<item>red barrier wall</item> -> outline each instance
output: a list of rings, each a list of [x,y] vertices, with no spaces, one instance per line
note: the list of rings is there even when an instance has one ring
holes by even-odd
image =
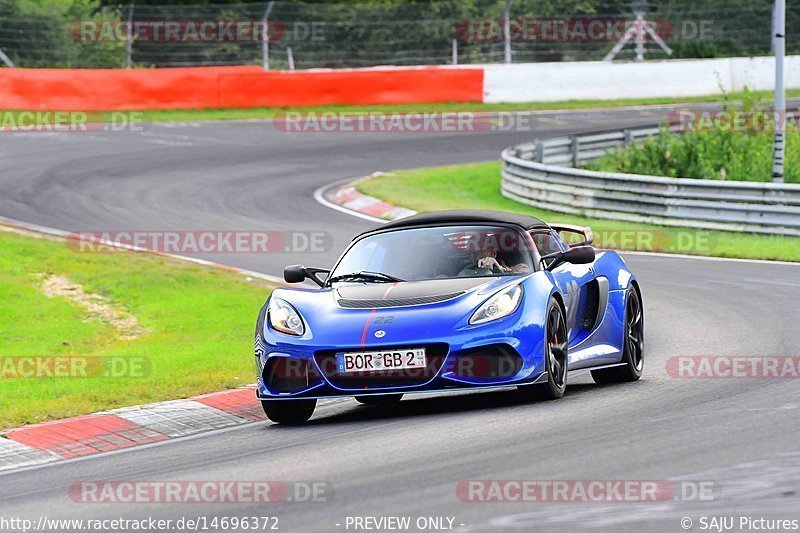
[[[295,106],[338,104],[354,105],[459,102],[479,102],[483,100],[483,70],[478,68],[439,68],[435,67],[285,72],[266,72],[258,67],[200,67],[142,70],[102,69],[18,69],[0,68],[0,109],[21,109],[103,111],[112,110]]]

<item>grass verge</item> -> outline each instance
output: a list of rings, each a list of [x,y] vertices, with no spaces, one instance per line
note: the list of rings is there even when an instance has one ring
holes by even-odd
[[[358,182],[357,188],[362,192],[393,204],[421,211],[430,211],[448,209],[485,209],[530,214],[541,218],[546,221],[590,225],[594,231],[598,245],[616,249],[676,253],[721,257],[792,261],[800,261],[800,239],[795,237],[754,235],[743,233],[701,230],[690,228],[677,228],[590,218],[563,214],[527,206],[503,197],[500,192],[500,161],[473,164],[426,168],[398,172]]]
[[[628,106],[715,102],[721,99],[723,95],[709,95],[700,97],[681,98],[678,102],[675,98],[654,98],[599,100],[575,100],[556,102],[535,102],[504,104],[464,103],[415,104],[409,105],[343,106],[326,106],[298,108],[202,109],[172,110],[150,110],[144,112],[144,120],[148,122],[165,121],[237,120],[260,119],[270,119],[281,113],[291,110],[300,110],[309,112],[390,113],[422,113],[470,111],[482,112],[523,111],[574,109],[609,108]],[[729,93],[726,99],[733,101],[743,98],[746,93]],[[786,97],[800,97],[800,89],[789,89]],[[751,92],[747,93],[768,99],[771,92]]]
[[[62,241],[0,231],[0,358],[0,429],[125,406],[178,398],[245,385],[254,381],[251,338],[257,311],[271,288],[264,281],[247,279],[235,273],[198,266],[158,256],[126,252],[80,253],[72,250]],[[134,316],[147,333],[134,340],[122,340],[120,332],[111,322],[92,317],[87,310],[64,296],[46,297],[42,289],[43,278],[54,275],[62,276],[83,287],[85,292],[101,295],[108,304]],[[88,377],[18,377],[22,358],[70,358],[74,361],[114,361],[114,367],[88,365]]]

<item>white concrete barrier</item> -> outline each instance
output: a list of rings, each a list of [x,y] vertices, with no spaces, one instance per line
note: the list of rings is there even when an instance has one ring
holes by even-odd
[[[488,103],[609,99],[665,97],[676,98],[719,94],[723,88],[726,92],[738,92],[747,87],[753,90],[771,90],[774,86],[774,57],[755,57],[749,58],[696,59],[634,62],[582,62],[485,65],[484,101]],[[800,88],[800,56],[788,56],[786,60],[786,84],[788,88]]]

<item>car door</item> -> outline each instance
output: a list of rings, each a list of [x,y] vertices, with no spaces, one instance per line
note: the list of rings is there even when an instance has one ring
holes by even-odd
[[[551,272],[559,292],[563,295],[565,305],[569,344],[572,345],[584,335],[584,326],[583,313],[587,296],[587,286],[594,278],[595,272],[592,264],[577,265],[564,263],[554,268]],[[560,251],[566,251],[569,247],[554,230],[535,230],[530,233],[542,257]]]

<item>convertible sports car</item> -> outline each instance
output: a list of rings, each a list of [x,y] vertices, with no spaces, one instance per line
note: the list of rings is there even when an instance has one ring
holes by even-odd
[[[416,215],[381,226],[356,237],[331,270],[291,266],[283,273],[287,283],[314,282],[318,287],[279,288],[273,292],[259,313],[255,335],[255,356],[258,374],[257,394],[269,419],[281,423],[301,423],[311,418],[318,398],[349,396],[364,404],[392,404],[408,393],[483,388],[516,387],[536,399],[556,399],[564,395],[569,371],[589,371],[597,383],[639,380],[643,369],[644,316],[640,287],[622,258],[613,251],[594,252],[591,229],[547,224],[533,217],[486,211],[446,211]]]

